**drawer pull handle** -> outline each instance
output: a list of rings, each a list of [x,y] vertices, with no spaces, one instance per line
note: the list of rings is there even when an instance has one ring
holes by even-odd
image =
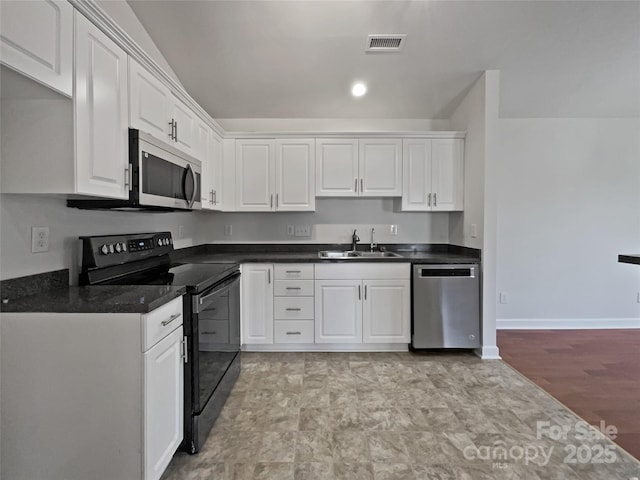
[[[301,287],[287,287],[284,289],[289,290],[301,290]]]
[[[301,308],[286,308],[286,311],[301,311]]]
[[[182,315],[178,313],[173,315],[168,319],[161,322],[162,327],[163,326],[167,326],[168,325],[181,316]]]
[[[218,332],[214,331],[202,331],[204,332],[200,332],[204,335],[214,335]]]
[[[301,270],[286,270],[286,273],[301,273]]]
[[[290,331],[292,332],[287,331],[286,334],[287,335],[301,335],[301,332],[299,331]]]

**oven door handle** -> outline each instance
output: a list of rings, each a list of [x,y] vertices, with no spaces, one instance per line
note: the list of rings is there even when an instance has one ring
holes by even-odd
[[[239,277],[241,276],[241,272],[237,272],[228,279],[221,284],[216,286],[213,291],[204,293],[200,295],[197,295],[194,299],[194,311],[198,314],[200,310],[199,307],[204,303],[214,296],[218,296],[227,292],[235,283],[239,281]]]

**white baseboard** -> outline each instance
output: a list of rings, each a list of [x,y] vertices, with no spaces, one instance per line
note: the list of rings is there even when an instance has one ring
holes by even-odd
[[[385,344],[293,344],[242,344],[242,351],[255,352],[404,352],[408,351],[408,344],[395,344],[391,343]]]
[[[497,346],[483,346],[473,351],[479,357],[484,360],[502,359],[499,354],[499,350]]]
[[[635,329],[640,328],[640,318],[581,318],[555,319],[533,318],[531,319],[496,319],[496,328],[499,330],[548,330],[599,329]]]

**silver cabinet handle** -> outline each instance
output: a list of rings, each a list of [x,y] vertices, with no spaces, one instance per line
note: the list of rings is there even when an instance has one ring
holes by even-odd
[[[355,188],[354,186],[355,193],[358,193],[358,180],[356,177],[355,182]]]
[[[272,270],[268,269],[268,282],[270,285],[271,281],[271,271]]]
[[[299,331],[290,331],[292,332],[287,331],[286,334],[287,335],[301,335],[301,332]]]
[[[215,190],[213,190],[213,201],[214,205],[217,205],[217,191]]]
[[[427,202],[428,206],[431,206],[431,193],[429,193],[427,197]]]
[[[184,336],[182,342],[182,356],[184,363],[188,363],[188,357],[189,359],[188,352],[188,340],[187,336]]]
[[[301,311],[301,308],[287,308],[284,310],[289,311]]]
[[[174,135],[175,135],[174,139],[177,143],[178,139],[178,132],[177,121],[174,121],[174,127],[175,131]]]
[[[434,206],[437,206],[437,193],[435,193],[433,194],[434,202]]]
[[[170,132],[168,133],[169,137],[173,140],[175,140],[174,135],[174,120],[173,117],[169,123],[170,128]]]
[[[292,273],[301,273],[301,270],[286,270],[286,272],[287,274]]]
[[[301,287],[285,287],[286,290],[301,290]]]
[[[278,209],[279,205],[279,195],[280,194],[276,193],[276,197],[275,206],[276,210]]]
[[[127,167],[125,169],[125,189],[130,191],[132,190],[133,176],[133,167],[131,163],[129,163]]]
[[[202,331],[204,332],[200,332],[204,335],[214,335],[218,332],[214,331]]]
[[[358,285],[358,295],[360,301],[361,299],[361,287],[362,286]]]
[[[360,193],[363,193],[364,191],[363,184],[363,180],[361,177],[360,182]]]
[[[213,203],[214,203],[214,194],[212,189],[210,192],[210,202]]]
[[[270,208],[273,209],[273,194],[271,194],[270,197]]]
[[[364,288],[364,298],[366,301],[367,297],[367,285],[365,285]]]
[[[161,322],[162,327],[163,326],[167,326],[181,316],[181,314],[180,313],[172,315],[169,319],[168,319]]]

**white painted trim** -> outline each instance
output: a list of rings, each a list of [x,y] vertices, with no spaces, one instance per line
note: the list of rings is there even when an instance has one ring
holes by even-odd
[[[268,352],[303,352],[307,351],[312,352],[404,352],[408,351],[408,344],[404,344],[383,343],[381,344],[267,344],[242,344],[242,351],[255,352],[267,351]]]
[[[483,346],[474,350],[475,355],[479,357],[484,360],[500,360],[501,358],[499,354],[499,350],[497,346]]]
[[[561,318],[557,319],[539,318],[521,319],[497,319],[496,324],[497,330],[560,330],[583,329],[635,329],[640,328],[640,318]]]
[[[382,136],[385,138],[424,138],[428,139],[437,138],[446,138],[444,139],[459,138],[464,139],[466,136],[466,132],[460,131],[357,131],[254,131],[248,132],[230,131],[225,133],[225,138],[245,139],[253,139],[292,138],[308,138],[312,137],[323,138],[379,138]]]

